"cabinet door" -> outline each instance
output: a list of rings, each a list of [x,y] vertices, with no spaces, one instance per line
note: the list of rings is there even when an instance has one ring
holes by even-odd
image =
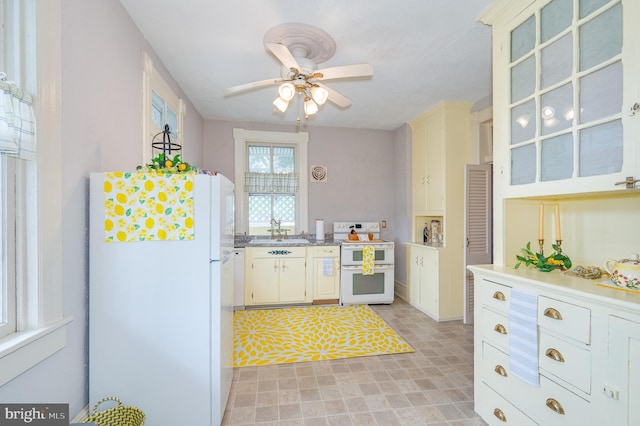
[[[427,143],[426,150],[426,206],[428,211],[435,212],[442,212],[444,208],[444,145],[445,141],[444,118],[444,111],[439,111],[428,118],[426,126]]]
[[[439,253],[435,250],[424,250],[424,263],[422,267],[420,297],[420,305],[428,312],[436,316],[437,317],[439,312],[438,307],[439,300],[438,296],[439,292]]]
[[[426,169],[427,147],[427,134],[425,120],[420,120],[412,124],[412,178],[412,185],[413,207],[413,211],[427,211],[427,173]]]
[[[607,366],[607,376],[604,391],[610,402],[610,408],[608,412],[609,418],[608,425],[640,425],[640,406],[638,402],[640,398],[640,323],[634,322],[613,316],[609,316],[609,338]]]
[[[258,304],[277,303],[279,298],[278,292],[279,272],[280,268],[279,259],[261,258],[254,258],[252,261],[252,274],[251,285],[252,295],[251,299],[253,304]]]
[[[623,189],[625,185],[615,185],[629,176],[637,177],[639,153],[637,139],[640,122],[634,109],[640,98],[637,81],[639,58],[634,29],[640,13],[637,0],[589,1],[540,1],[535,2],[511,23],[494,25],[494,47],[498,49],[494,66],[494,110],[507,112],[495,117],[495,164],[507,197],[568,194]]]
[[[323,269],[323,258],[316,258],[314,261],[314,300],[333,299],[339,299],[339,285],[340,281],[339,264],[339,260],[336,258],[332,258],[333,266],[331,275],[325,275]]]
[[[306,295],[306,262],[305,258],[287,258],[279,258],[280,266],[279,301],[284,303],[293,302],[300,302],[305,301]]]
[[[409,247],[409,299],[412,304],[420,305],[421,303],[420,296],[421,284],[422,266],[424,262],[422,254],[424,250],[414,247]]]

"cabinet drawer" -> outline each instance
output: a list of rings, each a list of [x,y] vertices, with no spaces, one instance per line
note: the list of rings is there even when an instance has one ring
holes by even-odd
[[[311,249],[314,257],[340,257],[340,246],[322,246],[320,247],[312,247]]]
[[[507,353],[509,352],[508,347],[509,340],[508,329],[508,321],[507,317],[491,310],[483,307],[482,312],[482,332],[485,339],[492,344]]]
[[[486,422],[490,425],[503,425],[526,426],[532,426],[537,424],[488,386],[483,383],[479,392],[476,393],[479,397],[475,404],[475,409]]]
[[[555,334],[560,334],[590,345],[590,325],[591,313],[590,309],[580,306],[563,302],[543,296],[538,297],[538,326],[549,329]]]
[[[475,303],[488,306],[506,315],[508,312],[510,297],[510,293],[511,287],[483,279],[482,279],[480,283],[476,285],[479,290],[478,293],[478,299]]]
[[[564,388],[541,374],[540,379],[540,387],[536,392],[532,392],[527,399],[522,401],[524,411],[528,412],[537,423],[547,426],[560,425],[572,426],[579,425],[589,425],[593,424],[593,415],[589,402]]]
[[[251,258],[275,258],[298,257],[306,257],[306,247],[299,247],[283,246],[281,247],[270,247],[250,248]]]
[[[545,370],[550,373],[567,382],[588,394],[591,394],[591,352],[545,333],[540,333],[539,338],[539,363],[540,369]]]
[[[483,340],[482,345],[482,366],[481,379],[501,394],[504,395],[511,394],[509,385],[511,381],[510,376],[509,356],[495,347]]]

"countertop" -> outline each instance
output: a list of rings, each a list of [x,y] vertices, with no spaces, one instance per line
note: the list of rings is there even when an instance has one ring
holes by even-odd
[[[541,272],[534,268],[520,267],[518,270],[508,266],[488,265],[469,265],[468,269],[475,273],[485,273],[493,274],[504,277],[506,279],[515,278],[540,288],[547,288],[551,290],[560,289],[586,300],[592,299],[601,303],[609,301],[614,302],[631,309],[636,313],[640,307],[640,292],[631,292],[608,287],[604,287],[597,284],[603,282],[607,279],[592,280],[568,275],[559,271]]]
[[[429,248],[440,249],[445,247],[442,243],[434,243],[428,242],[430,243],[418,242],[407,242],[404,244],[411,246],[425,247]]]
[[[316,236],[313,234],[305,234],[304,239],[308,240],[310,244],[298,243],[287,243],[287,239],[283,238],[282,242],[274,242],[274,246],[280,247],[281,246],[334,246],[341,245],[340,241],[334,241],[333,234],[326,235],[324,241],[320,241],[316,240]],[[267,240],[271,237],[246,236],[242,235],[235,235],[234,248],[257,247],[270,247],[267,245],[250,245],[249,242],[255,239],[263,239]],[[303,238],[299,235],[293,235],[289,238]]]

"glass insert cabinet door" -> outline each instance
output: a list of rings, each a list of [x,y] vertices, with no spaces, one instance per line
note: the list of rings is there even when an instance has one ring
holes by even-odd
[[[629,120],[634,120],[633,126],[637,130],[640,117],[633,117],[628,108],[640,99],[625,104],[625,90],[632,88],[626,82],[640,79],[637,64],[640,60],[638,42],[627,41],[631,49],[624,50],[625,23],[631,20],[624,18],[624,12],[637,13],[639,6],[629,4],[639,0],[538,0],[507,27],[505,41],[510,46],[504,53],[508,67],[508,158],[504,158],[508,176],[508,186],[514,187],[532,184],[546,184],[552,194],[553,185],[567,184],[592,177],[619,174],[630,171],[628,162],[632,163],[631,171],[638,170],[640,166],[635,164],[639,142],[624,141],[631,134]],[[623,58],[630,50],[636,56],[628,60]],[[633,81],[634,92],[640,84]],[[616,189],[612,181],[610,190]]]

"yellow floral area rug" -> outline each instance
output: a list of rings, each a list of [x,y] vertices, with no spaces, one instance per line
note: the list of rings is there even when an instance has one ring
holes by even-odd
[[[234,367],[241,367],[335,359],[375,355],[414,352],[413,348],[409,345],[367,305],[353,305],[349,306],[318,306],[236,311],[234,315]]]

